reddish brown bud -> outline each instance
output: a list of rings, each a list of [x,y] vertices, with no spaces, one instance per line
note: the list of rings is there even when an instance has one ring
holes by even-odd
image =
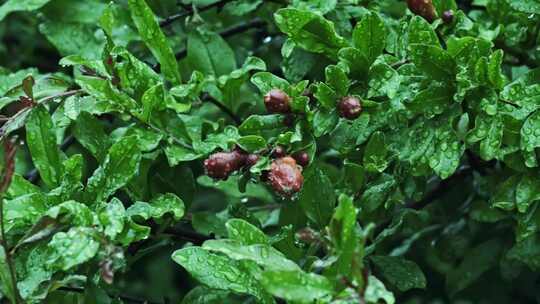
[[[432,0],[407,0],[407,3],[410,10],[417,15],[421,16],[429,22],[433,22],[436,18],[437,14],[434,6],[432,2]]]
[[[230,152],[220,152],[212,154],[209,158],[204,161],[204,165],[207,175],[213,178],[218,179],[227,179],[230,174],[235,171],[238,170],[245,164],[247,156],[237,151]]]
[[[272,152],[272,157],[276,158],[280,158],[286,156],[286,151],[284,147],[280,146],[276,146]]]
[[[360,100],[357,98],[352,96],[348,96],[346,97],[345,97],[339,102],[338,107],[339,113],[341,117],[351,120],[356,119],[361,113],[362,109]]]
[[[245,165],[248,167],[252,167],[254,165],[258,162],[260,158],[259,155],[255,154],[248,154],[246,160]]]
[[[271,163],[271,169],[268,175],[268,180],[273,189],[279,194],[285,196],[290,196],[298,192],[301,188],[303,184],[303,176],[301,172],[301,168],[297,164],[295,160],[291,157],[288,156],[277,159]]]
[[[442,17],[443,22],[447,24],[452,23],[454,18],[454,11],[452,10],[447,10],[443,12]]]
[[[264,101],[267,111],[271,113],[290,113],[289,96],[285,92],[279,89],[271,89],[264,97]]]
[[[292,156],[300,166],[305,167],[309,164],[310,158],[308,153],[304,151],[297,151],[299,152],[295,152]]]

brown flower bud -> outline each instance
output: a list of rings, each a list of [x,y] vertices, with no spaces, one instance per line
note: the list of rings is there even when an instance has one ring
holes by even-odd
[[[429,22],[433,22],[436,18],[437,14],[434,6],[432,0],[407,0],[407,3],[410,10],[417,15],[421,16]]]
[[[264,97],[264,101],[267,111],[271,113],[288,113],[291,111],[289,102],[290,100],[289,96],[282,90],[278,89],[271,89]]]
[[[246,162],[247,156],[240,152],[235,150],[231,152],[220,152],[212,154],[209,158],[204,161],[204,165],[206,173],[209,176],[216,179],[227,179],[230,174],[235,171],[239,170]]]
[[[308,153],[304,151],[297,151],[299,152],[295,152],[292,156],[300,166],[305,167],[309,164],[310,158]]]
[[[454,18],[454,11],[452,10],[447,10],[443,12],[442,17],[443,22],[447,24],[452,23]]]
[[[271,169],[268,175],[268,181],[272,188],[279,194],[283,196],[290,196],[298,192],[302,187],[304,178],[301,172],[301,167],[298,166],[296,162],[292,157],[287,156],[274,160],[271,165]]]
[[[339,103],[338,106],[338,110],[341,117],[351,120],[356,119],[361,113],[362,109],[360,100],[358,98],[351,96],[346,96],[348,97],[344,97]]]

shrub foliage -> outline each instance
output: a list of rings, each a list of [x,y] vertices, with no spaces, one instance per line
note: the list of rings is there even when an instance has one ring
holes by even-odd
[[[367,303],[536,303],[540,273],[540,68],[540,0],[272,0],[118,0],[8,0],[0,5],[0,100],[3,159],[0,183],[0,293],[6,303]]]

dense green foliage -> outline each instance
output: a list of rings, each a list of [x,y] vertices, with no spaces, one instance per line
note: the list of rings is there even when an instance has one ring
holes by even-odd
[[[0,291],[5,303],[367,303],[538,303],[540,272],[540,10],[540,0],[448,0],[415,1],[381,0],[120,0],[6,0],[0,6],[0,80],[1,138],[5,146],[1,168]]]

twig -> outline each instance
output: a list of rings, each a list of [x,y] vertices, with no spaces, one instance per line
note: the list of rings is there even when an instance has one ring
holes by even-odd
[[[53,100],[57,98],[67,97],[75,95],[80,93],[83,91],[80,89],[76,89],[78,90],[72,90],[60,93],[54,95],[48,96],[39,100],[38,103],[45,103],[51,100]]]
[[[16,149],[16,145],[13,140],[8,139],[4,141],[4,151],[5,169],[2,175],[2,178],[0,186],[0,228],[1,246],[3,247],[6,263],[8,267],[11,280],[13,297],[14,304],[20,303],[20,296],[18,291],[16,274],[11,253],[9,249],[6,237],[4,221],[4,204],[3,195],[10,185],[15,169],[15,160],[14,160]]]
[[[213,97],[206,93],[202,96],[201,100],[207,101],[213,104],[226,114],[234,121],[236,125],[240,125],[241,123],[241,119],[230,109],[217,100]]]
[[[193,231],[191,231],[176,227],[169,227],[164,230],[164,234],[168,234],[177,238],[185,241],[189,241],[195,244],[196,245],[200,245],[206,241],[212,239],[212,237],[209,237],[198,233]]]
[[[172,15],[160,22],[160,27],[165,27],[171,24],[175,21],[191,15],[195,13],[194,9],[189,9],[191,10],[185,12]],[[196,9],[197,12],[203,12],[211,9],[217,7],[219,8],[224,6],[226,4],[233,1],[234,0],[224,0],[199,8]]]
[[[265,21],[258,18],[253,19],[253,20],[236,25],[224,30],[218,33],[224,38],[227,38],[254,28],[260,28],[266,25]],[[183,49],[174,55],[178,61],[179,60],[187,56],[187,49]],[[153,67],[159,70],[159,64]]]

